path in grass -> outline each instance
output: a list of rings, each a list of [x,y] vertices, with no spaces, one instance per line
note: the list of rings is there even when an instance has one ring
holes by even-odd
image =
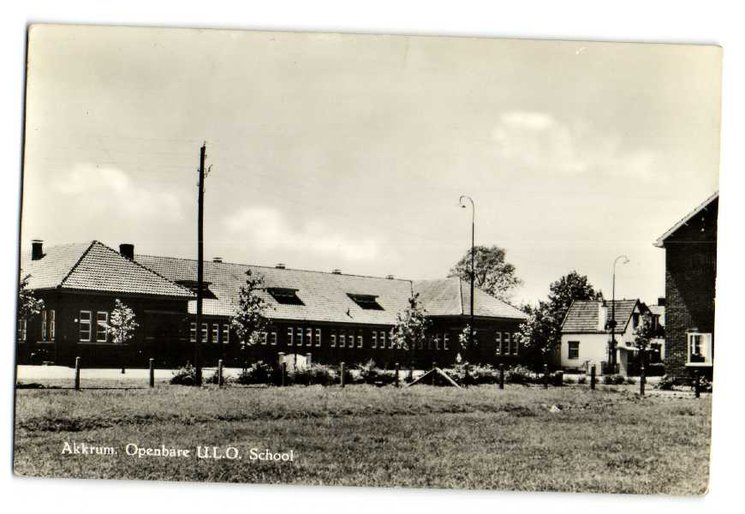
[[[282,388],[196,388],[164,386],[149,390],[18,390],[17,397],[15,471],[21,475],[382,486],[449,487],[496,489],[701,494],[707,485],[710,424],[710,399],[639,398],[627,391],[597,391],[570,387],[545,390],[535,387],[510,386],[504,391],[484,386],[461,390],[425,386],[403,389],[354,386],[343,389],[317,386]],[[129,442],[141,447],[194,449],[198,446],[236,447],[241,460],[149,457],[126,456],[125,447]],[[115,447],[116,455],[63,455],[64,444],[83,443]],[[250,460],[251,449],[293,452],[294,462]]]

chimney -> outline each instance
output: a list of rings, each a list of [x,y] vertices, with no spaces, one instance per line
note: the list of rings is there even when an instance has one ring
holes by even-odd
[[[664,297],[658,297],[657,305],[663,307],[666,305],[666,298]]]
[[[221,257],[213,257],[212,261],[215,263],[221,263],[223,262],[223,258]]]
[[[275,266],[276,269],[286,269],[286,267],[284,263],[277,263]]]
[[[394,279],[394,275],[390,274],[385,277],[389,280],[393,280]]]
[[[31,256],[32,260],[40,260],[44,256],[43,249],[43,240],[35,239],[32,242],[32,252]]]
[[[127,243],[123,243],[119,245],[119,251],[122,256],[130,260],[134,260],[134,245]]]
[[[332,270],[332,274],[336,274],[338,275],[342,274],[341,271],[341,269],[336,268]]]

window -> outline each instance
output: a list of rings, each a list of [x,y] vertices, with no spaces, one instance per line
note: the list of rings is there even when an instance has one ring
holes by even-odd
[[[447,351],[448,349],[449,351],[449,335],[448,333],[444,333],[443,336],[443,349]]]
[[[92,315],[91,311],[80,311],[79,324],[79,338],[81,342],[90,342],[91,338],[91,327]]]
[[[502,336],[501,332],[496,332],[495,341],[495,351],[496,355],[501,355],[501,348]]]
[[[313,330],[312,328],[308,328],[307,330],[306,328],[306,346],[312,346],[313,342]]]
[[[354,331],[350,331],[348,335],[348,348],[354,348],[355,344],[355,335]]]
[[[377,348],[377,331],[372,331],[371,346],[373,349]]]
[[[315,345],[316,347],[320,347],[322,342],[322,332],[320,328],[316,328],[318,329],[315,329]]]
[[[18,338],[20,342],[26,342],[27,338],[27,320],[25,319],[19,319],[18,322]]]
[[[637,328],[639,324],[640,317],[639,313],[633,313],[632,316],[632,328]]]
[[[379,347],[382,349],[384,349],[386,345],[386,335],[387,335],[385,331],[381,331],[379,334]]]
[[[569,360],[575,360],[579,359],[579,341],[568,341],[568,356],[567,356]]]
[[[223,344],[227,344],[229,343],[230,335],[230,325],[228,324],[223,324],[222,327],[222,342]],[[275,340],[276,338],[276,332],[275,334]]]
[[[288,327],[287,331],[288,337],[287,343],[289,347],[294,345],[294,331],[292,327]]]
[[[357,339],[357,347],[359,348],[363,348],[364,339],[363,336],[362,332],[358,332]]]
[[[270,345],[276,346],[278,338],[277,331],[273,329],[270,333]]]
[[[347,293],[348,297],[354,301],[359,307],[365,310],[384,310],[382,306],[377,302],[377,296],[373,295],[363,294],[359,294]]]
[[[267,290],[277,303],[288,305],[305,305],[302,301],[297,295],[297,290],[288,288],[268,288]]]
[[[52,308],[49,312],[49,337],[50,341],[54,341],[56,333],[56,311]]]
[[[263,331],[259,333],[259,340],[261,345],[266,345],[268,341],[268,337],[267,332]]]
[[[687,365],[692,366],[707,366],[712,364],[712,334],[708,333],[690,332],[687,334],[688,346],[688,356]]]
[[[436,335],[434,336],[435,350],[439,351],[440,349],[440,339],[439,335]]]
[[[106,343],[108,339],[108,312],[102,311],[98,311],[96,318],[96,342],[102,343]]]
[[[509,355],[510,349],[510,342],[511,336],[509,332],[503,332],[502,334],[501,349],[501,353],[504,355]]]
[[[341,330],[339,337],[339,347],[344,348],[346,344],[346,336],[344,332],[342,331]]]
[[[47,338],[47,331],[48,321],[46,308],[41,311],[41,340],[46,342]]]
[[[303,339],[304,333],[302,328],[298,327],[296,330],[297,336],[298,334],[297,346],[303,346]]]
[[[220,342],[219,341],[220,328],[218,323],[213,323],[212,326],[212,343],[216,344]]]
[[[336,330],[332,330],[330,337],[330,346],[332,347],[336,347],[337,341],[337,335]]]
[[[203,343],[207,343],[208,341],[208,323],[202,323],[201,328],[201,342]]]
[[[512,336],[512,354],[516,356],[518,355],[519,345],[519,333],[513,333]]]
[[[197,335],[196,322],[191,322],[190,325],[190,342],[196,342]]]

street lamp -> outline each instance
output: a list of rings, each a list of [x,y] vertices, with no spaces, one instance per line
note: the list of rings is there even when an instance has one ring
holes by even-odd
[[[622,264],[626,264],[630,262],[627,256],[623,255],[619,255],[613,262],[612,284],[611,322],[610,320],[611,336],[611,341],[609,347],[609,364],[614,373],[615,372],[616,358],[616,349],[615,330],[616,326],[615,313],[615,293],[616,271],[616,265],[620,260]]]
[[[474,291],[475,269],[475,205],[472,198],[466,195],[460,195],[459,202],[461,208],[467,208],[466,199],[470,203],[472,211],[471,238],[471,256],[470,279],[470,314],[469,337],[469,354],[473,350],[474,340]]]

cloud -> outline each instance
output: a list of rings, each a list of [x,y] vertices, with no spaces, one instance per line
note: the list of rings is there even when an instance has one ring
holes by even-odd
[[[52,180],[50,186],[55,197],[60,196],[65,198],[63,204],[82,207],[91,214],[132,221],[144,220],[174,222],[182,219],[182,208],[178,197],[172,192],[155,190],[135,180],[122,170],[112,167],[101,167],[91,164],[78,164],[67,174]]]
[[[301,227],[293,227],[278,210],[263,207],[241,209],[233,215],[223,220],[223,225],[230,238],[238,239],[257,246],[265,250],[287,250],[320,255],[332,255],[348,261],[373,261],[381,255],[379,245],[374,239],[362,239],[341,234],[332,230],[320,221],[308,221]]]
[[[582,123],[569,123],[561,121],[546,113],[525,111],[511,111],[501,115],[491,134],[497,152],[500,157],[523,169],[540,174],[555,174],[574,176],[590,173],[600,173],[608,177],[627,177],[649,182],[657,180],[660,160],[655,153],[641,149],[625,149],[621,135],[602,131]]]

